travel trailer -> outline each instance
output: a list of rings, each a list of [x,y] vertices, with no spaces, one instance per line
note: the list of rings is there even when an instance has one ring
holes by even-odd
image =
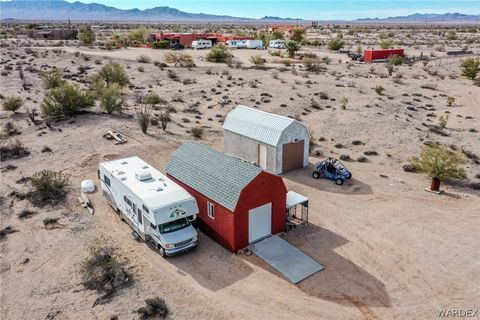
[[[135,155],[133,157],[99,163],[99,176],[103,193],[109,203],[122,219],[128,223],[134,231],[134,234],[158,249],[162,256],[171,256],[195,248],[198,243],[197,231],[191,224],[199,212],[196,200],[184,189],[170,179]]]
[[[192,48],[196,50],[197,49],[207,49],[212,47],[212,41],[210,40],[199,39],[201,40],[196,40],[192,42]]]
[[[263,49],[263,41],[261,40],[228,40],[226,45],[230,48],[245,49]]]
[[[279,39],[275,39],[277,40],[271,40],[269,43],[269,47],[272,48],[282,49],[285,48],[285,40]]]

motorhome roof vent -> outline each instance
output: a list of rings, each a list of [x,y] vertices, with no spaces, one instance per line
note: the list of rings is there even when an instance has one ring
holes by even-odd
[[[126,173],[123,171],[118,171],[117,174],[119,175],[123,175]]]
[[[141,168],[144,169],[148,169],[149,168],[148,165],[145,165]]]
[[[128,162],[124,160],[124,161],[121,162],[122,165],[124,165],[128,164]]]
[[[158,186],[154,189],[158,192],[163,191],[163,188],[160,186]]]
[[[135,172],[135,176],[139,181],[143,181],[147,180],[152,179],[151,173],[149,171],[145,170],[140,170]]]

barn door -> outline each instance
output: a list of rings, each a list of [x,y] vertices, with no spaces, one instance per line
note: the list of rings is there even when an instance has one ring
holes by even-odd
[[[249,210],[249,243],[252,243],[265,237],[271,235],[272,213],[272,204],[268,203],[259,207]]]
[[[300,141],[285,144],[283,145],[282,166],[282,173],[294,170],[303,167],[304,161],[304,140],[298,140]]]
[[[267,157],[266,146],[261,144],[258,144],[257,147],[257,162],[261,169],[266,170],[266,159]]]

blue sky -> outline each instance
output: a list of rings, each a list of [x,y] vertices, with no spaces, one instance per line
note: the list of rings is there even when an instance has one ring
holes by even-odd
[[[129,0],[79,0],[87,3],[94,2],[125,9],[137,8],[142,9],[151,8],[157,6],[167,6],[193,13],[200,13],[221,14],[244,17],[259,18],[266,15],[272,16],[288,17],[317,20],[348,19],[383,17],[412,14],[416,12],[421,13],[435,13],[456,12],[472,14],[480,14],[480,0],[394,0],[385,0],[381,1],[373,0],[311,0],[289,1],[284,0],[274,1],[261,1],[251,0],[239,1],[217,0],[198,1],[190,0],[139,0],[135,1]]]

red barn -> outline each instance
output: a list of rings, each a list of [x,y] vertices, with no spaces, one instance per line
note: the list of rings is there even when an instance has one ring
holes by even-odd
[[[371,62],[377,60],[386,60],[390,57],[396,55],[403,57],[404,55],[404,49],[380,49],[378,50],[365,50],[364,53],[364,61],[367,62]]]
[[[231,251],[236,252],[249,244],[272,234],[276,234],[284,231],[286,224],[286,196],[287,190],[281,177],[265,172],[258,167],[242,160],[215,150],[207,146],[194,141],[187,141],[173,153],[167,166],[166,171],[167,175],[184,188],[196,199],[199,209],[199,220],[200,228],[208,235]]]

